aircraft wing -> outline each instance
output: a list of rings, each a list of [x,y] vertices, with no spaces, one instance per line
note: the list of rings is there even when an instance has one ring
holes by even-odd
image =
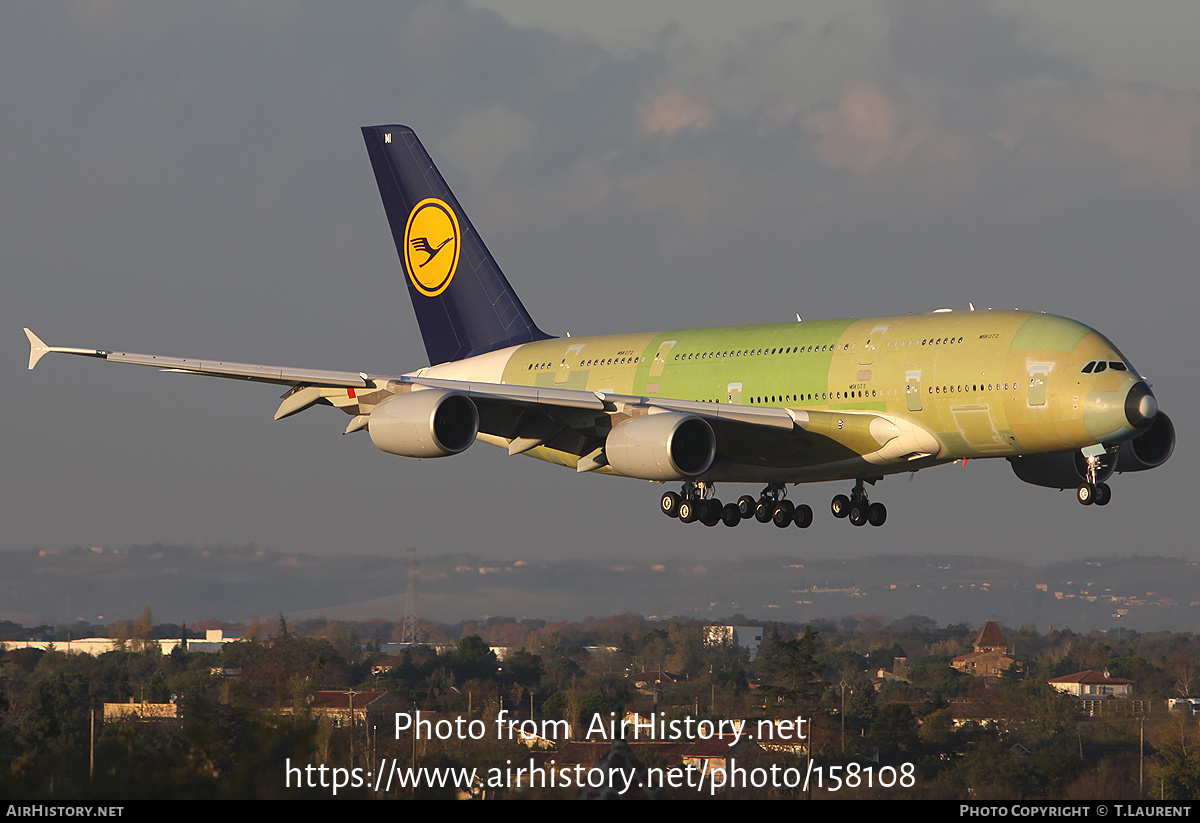
[[[401,382],[464,393],[475,399],[506,401],[530,405],[584,409],[615,413],[631,407],[659,408],[724,421],[734,421],[791,430],[796,423],[796,415],[804,413],[778,408],[747,406],[620,394],[607,392],[561,389],[406,376],[401,378]]]
[[[94,349],[47,346],[31,329],[24,328],[31,347],[28,369],[32,370],[43,356],[49,353],[63,353],[105,359],[109,361],[154,367],[164,371],[194,374],[294,386],[300,384],[316,386],[367,388],[373,385],[372,378],[360,373],[295,368],[131,353]]]

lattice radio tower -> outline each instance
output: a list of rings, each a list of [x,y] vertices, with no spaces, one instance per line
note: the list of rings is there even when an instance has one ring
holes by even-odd
[[[402,643],[416,643],[415,585],[416,575],[416,546],[410,546],[407,550],[409,555],[405,612],[401,639]]]

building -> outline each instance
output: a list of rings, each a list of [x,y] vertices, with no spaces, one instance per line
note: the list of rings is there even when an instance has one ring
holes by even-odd
[[[660,670],[654,670],[634,673],[628,675],[628,679],[639,693],[647,695],[652,695],[681,681],[682,677],[672,673]]]
[[[158,703],[136,702],[131,698],[128,703],[103,703],[103,720],[105,724],[124,721],[137,722],[162,722],[175,723],[180,717],[177,705],[173,702],[165,703]]]
[[[710,625],[705,627],[704,642],[706,646],[737,645],[749,649],[751,660],[755,659],[763,640],[763,627],[736,626],[730,625]]]
[[[1118,677],[1111,677],[1107,671],[1087,670],[1049,680],[1049,685],[1058,690],[1078,698],[1129,698],[1132,694],[1133,681]]]
[[[955,670],[987,679],[998,679],[1004,670],[1014,666],[1020,671],[1020,663],[1011,655],[1008,641],[996,621],[987,621],[975,642],[973,652],[955,657],[950,664]]]
[[[405,702],[400,696],[392,692],[380,690],[321,690],[313,692],[308,698],[308,711],[312,716],[329,720],[332,726],[339,728],[349,726],[352,715],[356,726],[370,722],[374,725],[382,725],[391,720],[395,713],[404,710]],[[301,713],[291,707],[283,707],[279,713],[286,715]]]

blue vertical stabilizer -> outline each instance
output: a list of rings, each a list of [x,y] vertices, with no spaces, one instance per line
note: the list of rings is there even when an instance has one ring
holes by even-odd
[[[431,365],[448,362],[510,346],[551,338],[536,326],[412,129],[399,125],[381,125],[361,128]]]

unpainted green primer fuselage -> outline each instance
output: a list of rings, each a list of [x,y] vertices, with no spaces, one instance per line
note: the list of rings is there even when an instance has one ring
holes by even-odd
[[[881,318],[830,320],[545,340],[513,348],[497,379],[505,383],[739,405],[787,408],[812,414],[811,430],[832,440],[817,454],[807,445],[767,444],[758,466],[715,464],[709,479],[787,479],[795,481],[862,476],[864,456],[880,446],[862,423],[882,414],[937,440],[923,460],[874,461],[871,472],[885,474],[963,458],[998,457],[1071,450],[1127,439],[1135,433],[1123,411],[1127,395],[1141,378],[1109,340],[1085,324],[1052,315],[1013,311],[955,311]],[[545,445],[530,455],[572,467],[579,457]],[[1080,370],[1090,361],[1118,362],[1126,367],[1087,375]],[[450,378],[467,361],[427,370]],[[735,453],[752,454],[755,450],[738,448]],[[748,430],[744,437],[764,436]]]

